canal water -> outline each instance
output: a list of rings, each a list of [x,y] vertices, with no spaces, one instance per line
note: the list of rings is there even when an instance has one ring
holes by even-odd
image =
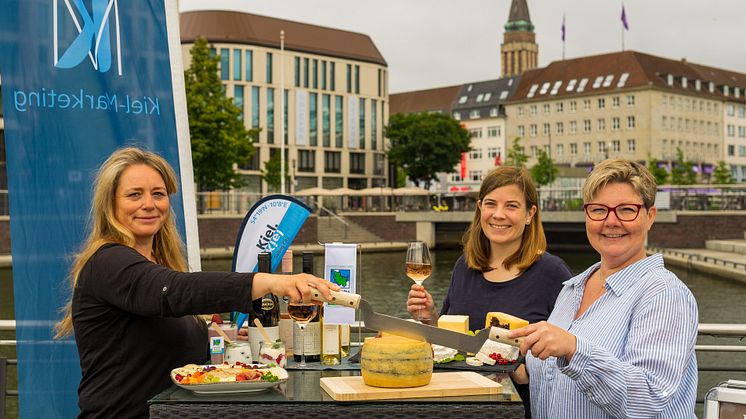
[[[404,274],[405,251],[380,253],[363,253],[360,257],[360,266],[358,290],[371,304],[376,311],[399,317],[408,317],[405,306],[407,293],[412,283]],[[701,323],[746,323],[746,304],[743,299],[746,294],[746,284],[701,274],[681,268],[669,267],[690,287],[698,302]],[[452,267],[461,253],[456,250],[437,250],[432,252],[433,262],[433,275],[423,283],[432,294],[438,306],[442,302],[448,287]],[[746,370],[746,354],[698,352],[698,361],[701,368],[724,367],[741,367]],[[13,319],[12,269],[0,269],[0,319]],[[698,399],[702,399],[707,390],[726,378],[746,380],[746,372],[717,372],[702,371],[700,375]],[[580,272],[599,259],[593,251],[583,252],[554,252],[566,261],[574,273]],[[202,265],[204,271],[230,270],[231,264],[230,260],[205,260]],[[738,339],[704,337],[699,339],[699,344],[738,345]],[[321,277],[323,269],[323,256],[317,254],[315,262],[315,273]],[[297,254],[294,263],[294,272],[300,272],[300,258]],[[0,356],[15,356],[12,352],[0,347]],[[14,339],[6,334],[0,333],[0,339]],[[698,408],[698,415],[701,415],[701,404]]]

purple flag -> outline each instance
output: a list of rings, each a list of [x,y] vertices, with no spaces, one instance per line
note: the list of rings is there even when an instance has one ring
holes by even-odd
[[[563,19],[561,29],[561,38],[563,42],[565,41],[566,31],[565,19],[565,15],[563,13]]]
[[[622,5],[621,19],[624,29],[627,30],[629,29],[628,23],[625,10],[624,5]]]

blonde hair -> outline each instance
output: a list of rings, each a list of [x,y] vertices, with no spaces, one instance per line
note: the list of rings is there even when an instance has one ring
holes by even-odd
[[[81,270],[101,246],[112,242],[132,247],[136,244],[133,234],[115,218],[115,196],[123,171],[134,165],[145,165],[157,171],[163,179],[168,195],[172,195],[177,192],[177,179],[174,171],[165,159],[154,153],[134,147],[125,147],[117,150],[102,164],[95,179],[89,221],[90,232],[79,253],[76,254],[70,273],[70,283],[72,291],[76,288]],[[177,271],[187,271],[187,266],[181,240],[174,221],[174,214],[171,208],[163,226],[156,234],[153,241],[153,255],[155,262]],[[64,310],[64,318],[55,326],[56,338],[61,338],[72,333],[72,294]]]
[[[585,182],[582,190],[584,203],[591,203],[598,191],[611,183],[628,183],[642,199],[646,208],[650,208],[654,206],[657,190],[657,185],[655,179],[648,169],[644,165],[630,160],[618,158],[604,160],[595,167]]]
[[[481,201],[488,193],[500,187],[511,185],[517,185],[524,193],[524,198],[527,212],[535,206],[536,212],[531,223],[525,227],[519,249],[503,261],[505,269],[510,269],[514,264],[520,272],[524,271],[539,259],[546,249],[546,239],[540,217],[538,201],[538,193],[531,177],[526,169],[512,166],[501,166],[488,173],[481,183],[478,199]],[[485,273],[493,269],[490,265],[490,242],[484,233],[481,226],[481,209],[477,206],[470,226],[463,237],[465,260],[468,267]]]

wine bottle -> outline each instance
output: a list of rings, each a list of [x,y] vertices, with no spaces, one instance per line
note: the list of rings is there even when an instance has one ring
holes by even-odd
[[[340,338],[340,325],[336,324],[324,323],[322,326],[323,333],[322,344],[322,363],[325,365],[337,365],[341,363]]]
[[[251,314],[249,320],[249,332],[248,334],[252,355],[256,356],[259,352],[260,347],[260,343],[263,339],[262,335],[254,323],[255,318],[259,320],[269,336],[270,340],[275,341],[279,339],[279,322],[280,318],[278,298],[272,294],[267,294],[261,298],[257,299],[252,302],[254,314]],[[258,255],[258,272],[263,273],[271,273],[271,253],[267,252],[263,252]]]
[[[340,324],[340,351],[342,359],[349,356],[350,350],[350,336],[351,328],[349,324]]]
[[[306,362],[319,362],[321,359],[321,323],[323,315],[323,306],[320,306],[316,317],[311,320],[307,325],[305,330],[304,345],[305,356]],[[294,361],[301,362],[301,345],[300,330],[297,324],[294,325],[293,341],[294,353],[293,357]],[[303,252],[302,257],[302,273],[313,274],[314,260],[314,256],[312,252]]]
[[[280,300],[280,315],[279,328],[280,338],[285,344],[286,351],[292,352],[294,343],[294,323],[293,321],[288,313],[288,305],[286,297]],[[286,275],[291,275],[293,271],[293,254],[292,250],[287,250],[284,255],[281,262],[281,272]]]

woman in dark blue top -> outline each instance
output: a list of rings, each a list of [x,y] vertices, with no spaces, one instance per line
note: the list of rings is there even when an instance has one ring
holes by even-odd
[[[538,194],[530,176],[525,169],[503,165],[493,170],[483,179],[472,223],[464,236],[464,255],[457,261],[453,271],[450,286],[440,314],[452,314],[469,315],[471,331],[484,327],[487,312],[499,311],[534,322],[547,319],[553,308],[563,282],[572,276],[571,271],[561,259],[546,252],[546,241],[538,210]],[[409,313],[429,324],[437,324],[438,315],[431,295],[422,286],[414,284],[410,289],[407,307]],[[528,390],[525,368],[521,366],[513,378],[526,407],[526,417],[530,417]]]

